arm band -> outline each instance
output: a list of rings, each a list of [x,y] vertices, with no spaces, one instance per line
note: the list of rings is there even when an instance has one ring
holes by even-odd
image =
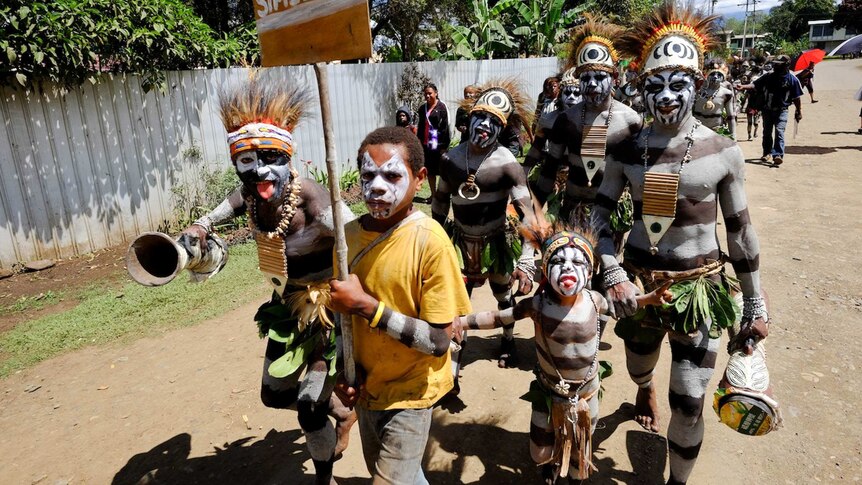
[[[382,317],[385,307],[384,303],[381,300],[378,304],[376,311],[373,318],[369,323],[369,328],[376,328],[380,321]]]

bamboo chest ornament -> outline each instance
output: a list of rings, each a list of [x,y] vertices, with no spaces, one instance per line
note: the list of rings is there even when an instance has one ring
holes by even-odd
[[[604,125],[586,125],[586,105],[581,110],[581,125],[583,128],[583,132],[580,153],[581,160],[587,177],[587,186],[592,188],[592,180],[597,172],[604,167],[606,152],[607,138],[608,128],[611,120],[614,103],[612,98],[608,110],[607,117]]]
[[[588,186],[592,186],[591,182],[595,175],[603,165],[605,161],[608,125],[586,125],[584,127],[582,144],[581,149],[581,158],[588,180]]]
[[[649,252],[654,255],[658,253],[658,243],[671,226],[675,217],[679,186],[679,181],[684,168],[691,159],[691,151],[694,141],[694,133],[701,124],[696,119],[686,136],[687,144],[685,152],[680,163],[680,170],[676,173],[649,172],[649,137],[652,131],[652,126],[647,133],[644,145],[644,151],[641,157],[644,164],[644,172],[642,202],[642,220],[650,242]]]
[[[658,251],[658,243],[672,224],[675,217],[676,205],[679,181],[679,174],[665,173],[645,172],[644,177],[642,219],[647,232],[650,243],[650,253],[655,255]]]
[[[291,183],[285,190],[281,206],[281,218],[275,230],[271,231],[259,230],[256,203],[253,197],[247,196],[245,201],[249,212],[248,224],[254,235],[258,252],[259,269],[263,272],[288,278],[288,265],[286,255],[285,239],[290,223],[296,212],[300,201],[301,185],[297,172],[291,167]]]

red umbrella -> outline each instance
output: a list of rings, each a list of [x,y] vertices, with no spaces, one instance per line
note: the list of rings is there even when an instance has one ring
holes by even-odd
[[[826,54],[825,50],[819,49],[809,49],[811,50],[804,51],[797,57],[793,64],[792,71],[799,71],[808,67],[810,63],[817,63],[821,62]]]

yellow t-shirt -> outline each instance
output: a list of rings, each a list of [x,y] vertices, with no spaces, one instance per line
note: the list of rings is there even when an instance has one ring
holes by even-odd
[[[470,301],[465,288],[454,248],[442,227],[428,216],[406,223],[368,252],[350,271],[359,277],[365,291],[393,310],[410,317],[418,318],[430,323],[449,323],[457,316],[471,313]],[[360,400],[369,410],[428,408],[444,396],[453,386],[450,353],[440,357],[428,355],[408,347],[382,330],[369,328],[369,321],[359,316],[353,316],[354,356],[357,365],[365,371],[365,390]],[[358,219],[345,225],[349,262],[381,234],[362,229]]]

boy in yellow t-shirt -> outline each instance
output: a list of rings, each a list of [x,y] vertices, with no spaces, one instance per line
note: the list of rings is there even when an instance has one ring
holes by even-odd
[[[446,233],[438,223],[412,207],[413,197],[426,178],[422,148],[414,134],[400,126],[376,129],[366,137],[357,153],[363,194],[369,213],[345,226],[350,273],[348,281],[331,281],[331,307],[338,312],[351,315],[354,340],[354,354],[359,376],[358,390],[340,380],[335,392],[349,405],[356,403],[364,457],[375,483],[427,484],[421,466],[431,424],[431,407],[453,387],[449,347],[452,335],[452,322],[457,316],[471,313],[471,306],[462,280],[456,254]]]

